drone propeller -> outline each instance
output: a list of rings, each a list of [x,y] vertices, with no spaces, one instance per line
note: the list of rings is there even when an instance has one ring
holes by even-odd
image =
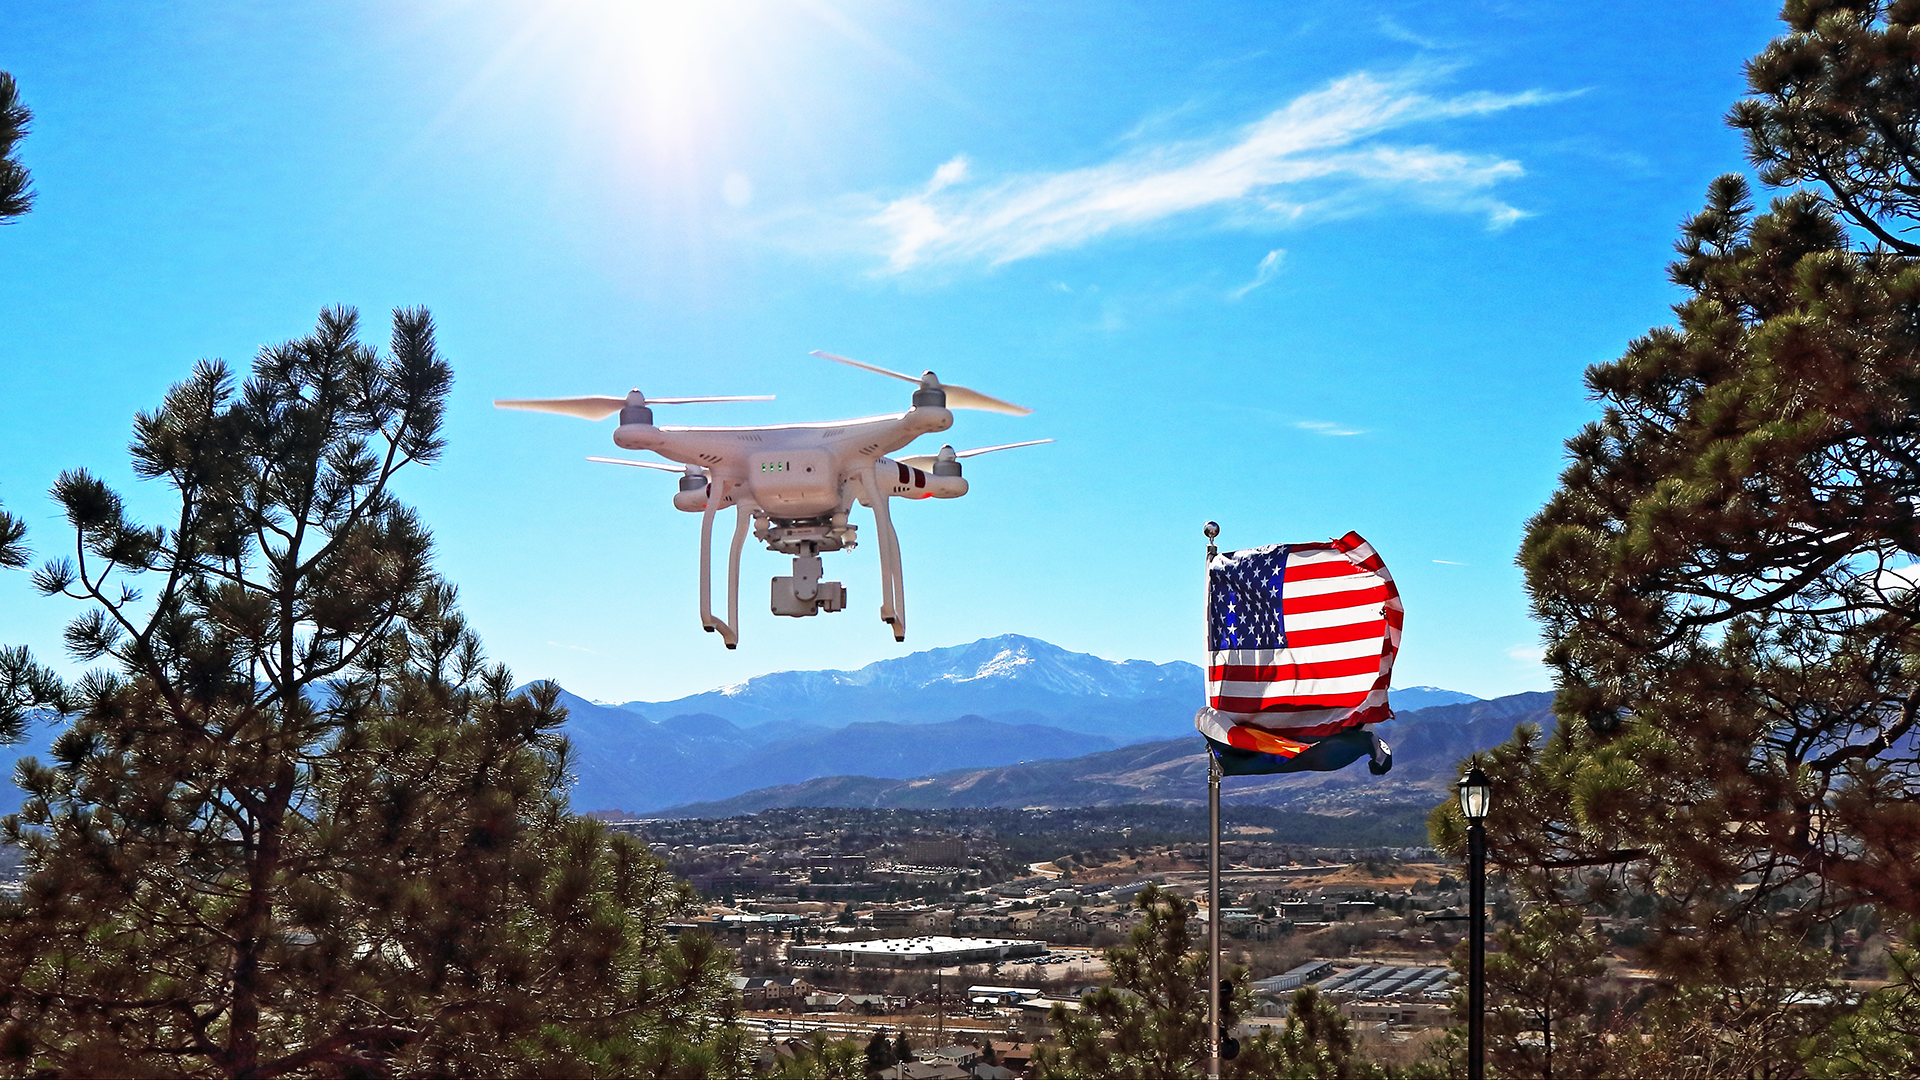
[[[669,472],[684,473],[695,467],[691,467],[672,463],[604,457],[589,457],[585,460],[592,462],[613,464],[652,469]]]
[[[636,467],[667,472],[683,473],[678,486],[681,492],[699,491],[708,487],[711,480],[705,468],[695,465],[681,465],[665,462],[604,457],[588,457],[587,461]]]
[[[948,407],[1001,413],[1018,416],[1029,415],[1033,410],[958,385],[943,383],[930,371],[916,377],[815,349],[812,355],[918,385],[924,388],[943,390],[946,394]]]
[[[764,401],[774,400],[772,395],[668,397],[647,398],[637,388],[624,397],[600,396],[542,399],[494,399],[495,407],[554,413],[594,421],[603,419],[630,405],[641,406],[721,402]]]
[[[957,460],[995,451],[1049,443],[1055,441],[1050,438],[955,451],[950,445],[944,445],[936,455],[917,455],[896,459],[901,464],[928,471],[940,460]]]

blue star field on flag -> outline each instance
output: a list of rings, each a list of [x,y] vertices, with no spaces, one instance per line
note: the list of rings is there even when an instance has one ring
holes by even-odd
[[[1286,648],[1286,641],[1281,608],[1282,587],[1289,547],[1283,545],[1210,570],[1209,605],[1209,649],[1215,651]]]

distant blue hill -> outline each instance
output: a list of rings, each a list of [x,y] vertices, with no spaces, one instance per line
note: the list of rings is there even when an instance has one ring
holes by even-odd
[[[1201,739],[1190,737],[1143,743],[1077,757],[1025,762],[1017,765],[936,771],[906,780],[843,774],[755,790],[730,798],[674,807],[662,817],[727,817],[779,807],[843,807],[925,809],[970,807],[1059,808],[1151,803],[1200,806],[1207,797],[1207,765]],[[1394,768],[1382,777],[1357,766],[1335,772],[1226,778],[1222,792],[1228,807],[1251,804],[1322,813],[1365,813],[1396,804],[1432,805],[1449,797],[1460,760],[1505,741],[1521,723],[1552,731],[1551,693],[1536,692],[1403,711],[1379,730],[1394,747]]]
[[[890,782],[949,770],[1007,767],[1044,760],[1077,758],[1134,744],[1192,736],[1192,714],[1205,695],[1202,670],[1189,662],[1113,661],[1012,634],[878,662],[853,671],[791,671],[759,676],[740,684],[668,701],[603,705],[561,691],[570,716],[564,729],[578,750],[573,802],[575,810],[649,812],[683,804],[730,799],[753,790],[845,775]],[[1458,691],[1422,686],[1393,690],[1392,702],[1399,713],[1479,701]],[[24,744],[0,749],[0,768],[27,754],[44,760],[61,726],[58,717],[42,716],[32,724]],[[18,789],[0,783],[0,814],[18,809]]]
[[[642,813],[685,802],[729,797],[751,789],[846,772],[893,778],[913,777],[927,771],[1075,756],[1117,746],[1116,738],[1033,723],[1009,723],[972,715],[912,724],[854,719],[838,726],[774,720],[746,729],[712,713],[674,716],[657,723],[626,709],[597,705],[562,690],[561,702],[570,710],[565,732],[579,750],[572,804],[578,812],[615,809]]]
[[[51,761],[51,747],[54,741],[67,726],[61,715],[46,709],[35,709],[28,712],[25,737],[22,742],[9,746],[0,747],[0,785],[0,814],[17,813],[24,799],[24,793],[12,783],[15,763],[23,757],[34,757],[44,764]]]
[[[1193,736],[1192,715],[1205,696],[1202,668],[1187,662],[1111,661],[1020,635],[1009,634],[878,662],[856,670],[778,672],[715,690],[667,701],[598,705],[568,695],[569,732],[581,749],[579,779],[572,798],[576,809],[649,812],[677,804],[723,800],[756,789],[808,783],[822,777],[858,777],[870,781],[898,781],[947,770],[1009,767],[1044,760],[1077,758],[1136,743]],[[1393,690],[1392,703],[1399,713],[1480,702],[1472,695],[1429,685]]]

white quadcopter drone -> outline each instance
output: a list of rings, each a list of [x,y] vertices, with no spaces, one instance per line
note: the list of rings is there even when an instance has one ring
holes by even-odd
[[[557,413],[594,421],[619,413],[613,442],[622,449],[651,451],[678,463],[595,457],[587,460],[683,473],[673,503],[677,510],[703,514],[699,574],[700,614],[704,630],[719,633],[728,650],[737,647],[740,559],[748,529],[771,550],[793,556],[793,574],[772,578],[772,613],[800,618],[845,609],[846,593],[842,583],[822,580],[821,553],[855,548],[856,527],[847,518],[855,500],[873,510],[881,565],[881,620],[891,626],[896,642],[905,640],[906,618],[899,544],[888,508],[890,498],[959,498],[969,491],[959,460],[988,452],[1052,442],[1044,439],[957,451],[947,444],[936,454],[889,458],[921,435],[945,431],[953,424],[952,407],[1026,416],[1031,410],[957,385],[943,384],[930,370],[918,378],[816,350],[815,356],[917,384],[908,412],[841,421],[741,427],[655,426],[652,405],[773,400],[768,396],[646,398],[637,388],[624,396],[496,400],[496,407]],[[711,611],[711,544],[715,513],[729,505],[737,509],[729,559],[727,619],[716,618]]]

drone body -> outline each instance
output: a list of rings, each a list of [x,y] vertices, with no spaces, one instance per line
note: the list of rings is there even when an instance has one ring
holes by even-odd
[[[943,406],[916,406],[907,413],[829,423],[812,423],[740,428],[664,426],[624,422],[614,431],[613,442],[624,450],[649,450],[671,460],[702,469],[710,482],[724,482],[773,517],[787,519],[813,518],[846,510],[849,485],[858,486],[877,460],[924,435],[948,430],[953,414]],[[678,507],[689,509],[685,501],[675,500]],[[705,509],[705,499],[700,499],[696,509]],[[965,493],[964,482],[955,494]]]
[[[822,353],[816,355],[918,384],[909,411],[843,421],[740,427],[657,426],[651,406],[702,401],[766,400],[738,397],[647,399],[636,389],[623,398],[603,397],[496,401],[496,405],[598,419],[620,414],[613,440],[621,449],[650,451],[679,464],[596,457],[590,460],[684,473],[673,506],[703,516],[699,564],[702,627],[719,635],[730,650],[738,644],[739,563],[748,530],[769,549],[793,556],[793,575],[773,578],[771,608],[773,614],[801,617],[844,609],[846,596],[842,583],[823,580],[820,554],[856,547],[857,528],[848,518],[855,501],[873,509],[881,560],[881,618],[903,642],[906,628],[903,576],[898,541],[888,506],[892,499],[958,498],[969,490],[958,459],[981,453],[1052,441],[1040,440],[957,452],[945,445],[938,454],[895,460],[888,456],[923,435],[946,431],[954,423],[950,406],[1024,415],[1031,411],[958,386],[942,385],[931,371],[917,378]],[[711,610],[711,545],[715,516],[729,506],[736,511],[729,558],[727,619],[719,619]]]

